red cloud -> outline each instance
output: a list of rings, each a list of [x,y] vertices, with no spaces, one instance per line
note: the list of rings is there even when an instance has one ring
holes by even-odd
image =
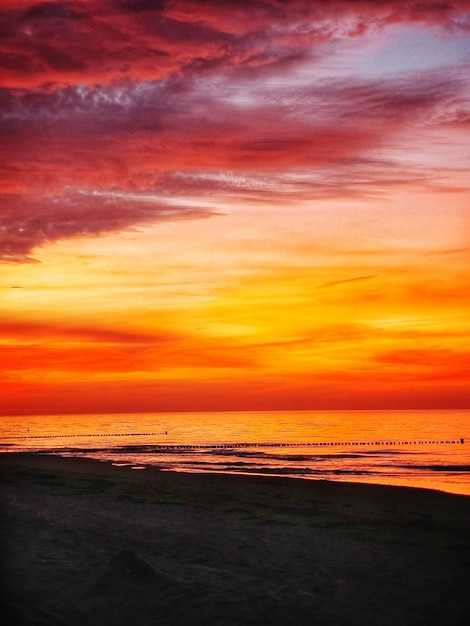
[[[354,37],[370,28],[392,23],[419,23],[464,29],[468,27],[463,16],[469,8],[468,0],[443,0],[439,3],[402,0],[386,0],[379,3],[372,0],[349,1],[345,0],[322,1],[296,0],[287,3],[276,0],[252,0],[244,2],[196,0],[148,1],[103,0],[67,2],[59,0],[54,2],[12,2],[4,4],[0,16],[0,35],[3,42],[0,64],[8,86],[44,88],[48,85],[105,83],[126,80],[154,80],[181,73],[199,74],[221,68],[270,64],[294,57],[306,46],[338,37]]]
[[[157,333],[144,333],[139,331],[96,326],[78,326],[34,321],[14,320],[3,317],[0,320],[3,338],[19,339],[23,342],[27,341],[32,342],[39,339],[41,344],[45,337],[53,341],[73,341],[80,340],[91,343],[104,344],[113,343],[127,345],[153,344],[163,345],[175,340],[175,335],[161,332]]]
[[[440,348],[432,349],[401,349],[376,354],[375,359],[379,366],[392,368],[392,370],[399,370],[402,375],[412,372],[416,381],[422,379],[426,381],[441,380],[467,381],[470,374],[470,352]]]
[[[79,326],[12,320],[4,317],[1,321],[3,342],[0,346],[0,368],[3,378],[15,380],[35,369],[39,371],[59,371],[59,377],[65,372],[81,372],[86,377],[106,373],[142,371],[157,373],[168,368],[239,368],[254,367],[255,355],[246,355],[237,350],[237,346],[228,344],[223,345],[210,339],[199,338],[189,334],[170,332],[158,329],[154,332],[143,332],[100,326]]]

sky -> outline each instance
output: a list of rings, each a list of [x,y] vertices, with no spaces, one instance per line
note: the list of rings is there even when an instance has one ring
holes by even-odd
[[[0,6],[0,381],[0,415],[109,412],[322,409],[447,409],[470,407],[470,0],[83,0],[69,1],[3,0]]]

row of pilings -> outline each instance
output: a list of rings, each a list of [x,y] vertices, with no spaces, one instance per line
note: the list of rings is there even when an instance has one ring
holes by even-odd
[[[70,434],[59,434],[37,435],[27,435],[8,437],[11,439],[20,439],[24,440],[29,439],[45,439],[68,438],[80,438],[103,437],[126,437],[149,436],[159,436],[168,434],[166,430],[159,432],[130,433],[102,433]]]
[[[291,442],[287,443],[271,442],[266,443],[260,442],[232,443],[208,444],[190,445],[192,444],[167,444],[161,445],[157,444],[151,447],[155,450],[188,450],[211,449],[228,449],[251,448],[275,448],[298,447],[323,447],[356,446],[378,446],[417,445],[464,444],[465,442],[464,438],[457,439],[441,440],[421,440],[411,441],[393,440],[371,441],[351,441],[329,442]]]
[[[154,450],[189,450],[212,449],[258,448],[312,447],[365,446],[380,446],[419,445],[431,445],[464,444],[466,440],[463,438],[441,440],[437,439],[404,440],[398,439],[349,441],[297,442],[239,442],[208,444],[150,444]],[[104,437],[138,437],[167,435],[167,431],[162,432],[136,433],[112,433],[37,435],[27,435],[12,437],[9,439],[19,439],[23,440],[36,439],[50,439]]]

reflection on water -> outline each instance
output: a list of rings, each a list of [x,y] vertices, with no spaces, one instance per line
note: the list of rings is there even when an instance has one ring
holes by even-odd
[[[469,413],[464,411],[366,411],[290,412],[193,413],[70,416],[32,416],[1,419],[0,440],[3,450],[54,451],[61,454],[80,455],[132,465],[153,464],[166,470],[261,474],[426,487],[470,495]],[[175,450],[172,446],[193,446]]]

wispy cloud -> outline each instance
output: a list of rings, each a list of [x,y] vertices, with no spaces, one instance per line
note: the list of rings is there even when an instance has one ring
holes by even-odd
[[[64,195],[34,198],[17,194],[5,194],[1,197],[0,214],[0,259],[4,261],[17,262],[35,261],[30,255],[36,247],[63,239],[84,236],[94,237],[106,233],[157,222],[205,218],[213,214],[213,210],[173,204],[157,197],[110,192],[68,190]]]
[[[368,275],[364,276],[361,276],[344,279],[334,280],[325,282],[318,286],[318,288],[327,288],[334,287],[340,285],[358,282],[366,281],[377,278],[379,275]]]
[[[46,336],[49,342],[74,341],[86,341],[99,344],[130,344],[136,346],[140,344],[166,344],[178,338],[173,334],[161,332],[146,333],[135,330],[113,329],[107,326],[87,325],[75,325],[27,320],[14,320],[2,315],[1,319],[2,337],[27,343],[34,342],[41,343]]]

